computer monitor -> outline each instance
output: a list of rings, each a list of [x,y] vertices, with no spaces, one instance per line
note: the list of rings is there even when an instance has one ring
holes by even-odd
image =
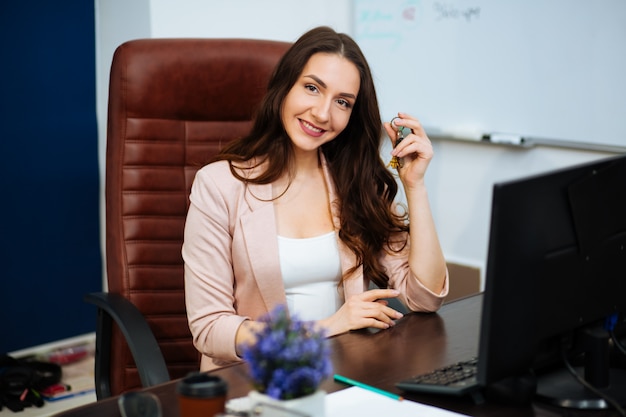
[[[603,327],[607,317],[626,313],[626,155],[613,157],[494,185],[488,254],[479,347],[478,382],[484,386],[536,376],[538,398],[549,401],[556,405],[577,408],[606,408],[606,402],[580,385],[569,373],[563,372],[562,351],[573,361],[580,359],[583,352],[587,362],[586,379],[596,385],[605,385],[606,379],[611,378],[607,387],[598,387],[623,402],[626,398],[626,372],[610,369],[606,353],[610,344]]]

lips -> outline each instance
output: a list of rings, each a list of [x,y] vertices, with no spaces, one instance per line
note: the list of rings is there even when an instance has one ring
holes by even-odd
[[[309,123],[308,122],[301,119],[299,119],[300,124],[304,132],[311,136],[318,137],[322,136],[326,131]]]

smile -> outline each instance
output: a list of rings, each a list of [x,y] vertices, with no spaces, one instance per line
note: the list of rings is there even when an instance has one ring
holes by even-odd
[[[313,125],[309,123],[304,120],[300,119],[300,122],[304,129],[310,133],[316,134],[316,135],[320,134],[324,132],[324,130]]]

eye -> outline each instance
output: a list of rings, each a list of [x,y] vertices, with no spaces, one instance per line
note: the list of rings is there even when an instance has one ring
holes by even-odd
[[[348,100],[342,99],[338,99],[337,102],[340,106],[344,107],[349,109],[350,107],[351,109],[352,105]]]
[[[312,92],[317,92],[319,91],[317,87],[318,86],[316,86],[312,84],[306,84],[305,87],[308,90]]]

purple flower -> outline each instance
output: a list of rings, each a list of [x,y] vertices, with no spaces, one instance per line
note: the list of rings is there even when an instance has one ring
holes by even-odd
[[[324,332],[316,329],[314,323],[302,321],[294,316],[290,317],[285,305],[281,305],[259,320],[266,324],[255,335],[255,343],[242,345],[242,356],[249,366],[249,375],[255,388],[259,391],[277,399],[292,399],[315,393],[322,381],[332,373],[332,364],[330,360],[330,349]]]

